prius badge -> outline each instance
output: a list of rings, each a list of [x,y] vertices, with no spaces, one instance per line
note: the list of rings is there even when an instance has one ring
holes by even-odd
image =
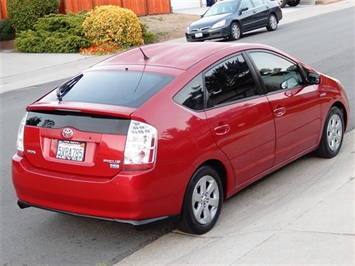
[[[68,128],[64,128],[62,132],[62,136],[67,139],[68,139],[72,138],[74,133],[72,129]]]

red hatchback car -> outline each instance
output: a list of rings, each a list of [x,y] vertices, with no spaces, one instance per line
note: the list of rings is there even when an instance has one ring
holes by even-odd
[[[32,206],[54,211],[127,223],[139,226],[169,218],[178,218],[178,227],[185,232],[202,234],[213,228],[220,214],[223,201],[251,183],[309,152],[316,151],[318,155],[329,158],[335,156],[340,150],[349,115],[347,97],[339,81],[322,74],[280,51],[263,44],[207,43],[154,44],[133,49],[116,55],[92,67],[71,79],[28,106],[18,132],[17,151],[13,158],[13,182],[21,208]]]

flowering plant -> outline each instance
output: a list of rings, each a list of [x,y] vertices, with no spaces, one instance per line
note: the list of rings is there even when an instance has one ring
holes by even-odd
[[[86,36],[94,45],[88,48],[81,49],[81,53],[86,54],[104,54],[116,52],[123,48],[124,49],[138,46],[144,44],[141,25],[138,18],[134,12],[128,9],[117,6],[109,5],[104,6],[99,6],[89,13],[83,24],[83,30]]]

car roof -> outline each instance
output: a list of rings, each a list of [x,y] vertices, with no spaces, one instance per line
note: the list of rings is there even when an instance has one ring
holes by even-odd
[[[224,1],[219,1],[214,4],[215,5],[220,5],[227,2],[241,2],[241,0],[222,0]]]
[[[217,53],[224,51],[227,53],[238,52],[247,49],[265,48],[265,46],[257,44],[237,43],[203,42],[205,43],[165,43],[153,44],[140,47],[125,51],[113,56],[106,60],[92,67],[95,69],[119,66],[130,66],[128,67],[137,66],[167,68],[173,68],[186,71],[187,70],[199,62]],[[150,59],[144,59],[144,54],[149,58]]]

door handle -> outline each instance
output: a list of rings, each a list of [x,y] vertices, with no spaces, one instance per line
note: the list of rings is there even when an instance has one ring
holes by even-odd
[[[276,116],[281,116],[285,114],[286,112],[286,108],[282,106],[277,106],[273,111]]]
[[[215,134],[218,135],[223,135],[229,132],[230,131],[230,127],[229,124],[221,124],[217,126],[214,129]]]

